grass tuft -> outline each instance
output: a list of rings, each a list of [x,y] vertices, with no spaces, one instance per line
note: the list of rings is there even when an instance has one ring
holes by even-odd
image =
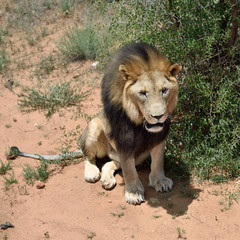
[[[38,165],[35,169],[31,167],[30,166],[29,164],[25,164],[25,166],[23,168],[23,175],[26,180],[26,183],[31,185],[36,181],[34,180],[39,180],[45,182],[48,178],[49,177],[48,164],[45,163],[44,160],[39,160],[41,161],[40,165]]]
[[[47,87],[42,90],[36,90],[33,88],[26,88],[24,93],[20,97],[18,104],[22,111],[27,112],[38,110],[47,110],[46,117],[50,117],[57,111],[61,108],[77,105],[81,102],[80,101],[87,97],[90,91],[78,93],[76,88],[70,86],[70,82],[64,82],[62,83],[58,83],[54,86],[50,86],[47,82]]]
[[[74,60],[94,59],[97,57],[100,47],[100,41],[94,29],[94,25],[87,25],[89,26],[83,29],[79,29],[78,27],[74,26],[66,31],[65,34],[60,40],[58,44],[58,48],[62,54],[66,56],[68,58]]]
[[[126,214],[124,212],[118,213],[111,212],[110,214],[116,217],[120,218]]]
[[[8,178],[3,176],[4,180],[5,178],[5,184],[4,182],[6,192],[8,190],[9,190],[11,185],[15,183],[18,183],[17,179],[15,178],[14,171],[11,176],[9,177],[11,178]]]
[[[11,169],[11,162],[7,162],[5,165],[2,161],[3,160],[0,160],[1,164],[0,171],[0,175],[3,175],[7,173],[7,171]]]
[[[94,232],[90,232],[87,236],[88,239],[93,239],[96,235],[96,233]]]
[[[186,234],[186,230],[182,229],[179,227],[177,229],[178,235],[178,239],[183,238],[181,239],[186,239],[186,237],[182,236]]]
[[[41,61],[39,64],[39,68],[40,72],[42,72],[46,74],[50,74],[51,72],[54,68],[55,59],[54,59],[53,55],[50,54],[48,57],[42,60]]]

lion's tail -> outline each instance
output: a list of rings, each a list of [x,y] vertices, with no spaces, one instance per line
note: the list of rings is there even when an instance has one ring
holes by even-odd
[[[82,150],[72,151],[74,152],[68,152],[60,154],[54,155],[42,155],[29,153],[21,152],[17,147],[13,146],[10,149],[8,155],[7,153],[7,158],[8,160],[12,160],[20,156],[42,160],[40,159],[52,161],[57,160],[67,160],[79,158],[83,156],[83,154]]]

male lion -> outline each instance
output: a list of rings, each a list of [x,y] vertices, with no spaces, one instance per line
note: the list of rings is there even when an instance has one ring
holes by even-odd
[[[149,186],[154,187],[156,191],[167,191],[172,189],[173,185],[173,181],[165,176],[163,167],[164,163],[164,157],[165,139],[168,133],[170,122],[170,116],[176,107],[177,103],[178,89],[176,77],[181,69],[178,64],[173,64],[154,47],[145,43],[136,43],[127,45],[118,51],[108,65],[107,69],[102,82],[102,100],[104,108],[102,113],[91,120],[81,137],[81,150],[63,155],[39,155],[20,152],[15,146],[11,148],[10,158],[14,158],[19,155],[22,156],[36,158],[44,158],[48,160],[63,159],[82,156],[82,150],[85,156],[85,170],[84,177],[87,182],[96,182],[101,178],[103,188],[108,189],[112,189],[116,183],[114,173],[117,169],[122,169],[125,183],[125,198],[128,203],[133,204],[139,204],[144,201],[144,189],[142,184],[139,179],[135,166],[141,163],[150,155],[152,160],[151,167],[151,172],[149,176]],[[103,166],[101,175],[96,163],[96,159],[105,157],[108,156],[111,160]]]
[[[151,168],[151,172],[149,176],[149,186],[154,187],[156,191],[167,191],[172,189],[173,185],[173,181],[165,176],[163,167],[164,163],[164,157],[165,139],[168,133],[170,122],[170,115],[174,110],[177,104],[178,87],[176,77],[180,70],[179,64],[173,64],[154,47],[144,43],[136,43],[127,45],[118,51],[108,65],[107,69],[102,82],[102,100],[104,108],[103,112],[92,120],[84,131],[81,138],[81,147],[85,156],[85,181],[92,182],[101,181],[103,188],[108,189],[112,189],[116,184],[114,173],[117,169],[122,169],[125,183],[125,198],[128,203],[133,204],[139,204],[144,201],[144,187],[139,179],[135,166],[143,162],[150,153],[152,159]],[[96,163],[96,159],[105,157],[107,155],[112,161],[108,162],[103,166],[101,175]]]

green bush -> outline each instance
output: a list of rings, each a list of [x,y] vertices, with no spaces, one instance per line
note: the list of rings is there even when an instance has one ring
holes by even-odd
[[[87,97],[90,91],[82,92],[78,92],[77,88],[71,87],[71,82],[56,83],[56,85],[52,86],[47,82],[47,86],[45,88],[36,90],[35,88],[26,88],[22,94],[21,94],[19,99],[18,104],[21,110],[27,112],[38,110],[47,110],[46,117],[50,117],[57,111],[61,108],[67,107],[80,104],[81,100]]]
[[[88,25],[87,27],[83,29],[79,29],[78,27],[74,26],[70,28],[66,31],[64,35],[61,39],[58,44],[58,48],[62,54],[63,54],[67,57],[74,60],[91,59],[95,59],[98,54],[98,50],[100,49],[100,41],[95,30],[93,25]]]
[[[35,180],[39,180],[44,182],[48,179],[49,175],[48,164],[45,163],[44,160],[40,160],[40,163],[35,169],[31,167],[30,166],[29,164],[25,164],[23,167],[23,175],[27,183],[32,185],[35,181]]]
[[[212,179],[218,182],[239,176],[240,166],[239,147],[240,137],[240,106],[239,102],[240,76],[239,31],[238,27],[239,23],[238,10],[240,4],[235,1],[205,1],[176,0],[172,1],[157,1],[137,0],[125,1],[121,0],[105,3],[97,2],[95,6],[105,14],[110,11],[108,27],[109,34],[116,39],[112,42],[117,46],[132,41],[143,41],[155,45],[174,62],[182,63],[183,70],[179,77],[179,102],[176,117],[173,123],[168,141],[168,150],[166,154],[168,161],[167,165],[176,166],[175,170],[180,170],[180,175],[192,174],[202,179]]]

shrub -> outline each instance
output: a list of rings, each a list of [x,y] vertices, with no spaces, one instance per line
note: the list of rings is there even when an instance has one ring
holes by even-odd
[[[93,25],[88,25],[85,29],[81,29],[75,26],[72,27],[67,30],[64,35],[58,43],[58,48],[62,54],[63,54],[70,59],[74,60],[91,59],[95,59],[98,54],[98,50],[100,47],[100,42],[97,34],[94,29]]]
[[[26,88],[24,92],[20,96],[20,100],[19,98],[18,104],[22,111],[28,112],[38,110],[47,110],[46,117],[51,117],[58,109],[70,106],[77,105],[87,96],[89,92],[78,92],[77,88],[71,87],[71,82],[64,82],[62,83],[58,83],[54,86],[50,86],[48,82],[46,87],[42,89]]]
[[[130,41],[143,41],[155,45],[174,62],[181,62],[183,70],[179,77],[180,92],[177,115],[172,125],[166,156],[169,162],[168,164],[185,171],[177,174],[185,174],[189,171],[202,179],[210,178],[216,181],[224,181],[230,178],[238,177],[240,168],[239,146],[240,112],[239,98],[240,82],[239,54],[238,27],[239,22],[238,13],[239,3],[235,1],[193,1],[187,0],[151,1],[133,0],[128,2],[121,0],[103,4],[98,1],[97,6],[100,10],[111,12],[108,28],[109,34],[115,37],[117,44],[122,45]]]
[[[26,180],[27,184],[31,184],[31,185],[36,181],[34,180],[39,180],[44,182],[48,179],[49,175],[48,164],[45,163],[44,160],[40,160],[40,163],[35,169],[31,167],[30,166],[29,164],[25,164],[25,166],[23,166],[23,175]]]

